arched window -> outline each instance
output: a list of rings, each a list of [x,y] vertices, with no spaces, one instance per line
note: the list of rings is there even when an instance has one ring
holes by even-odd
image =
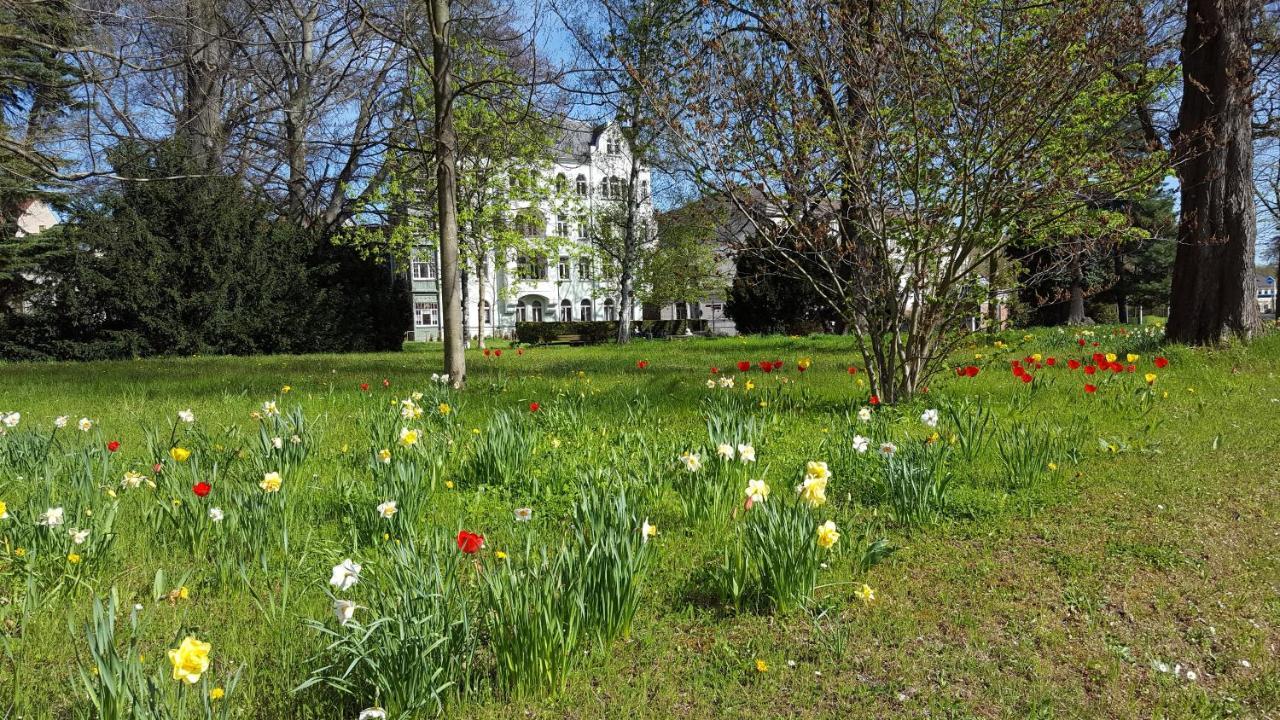
[[[607,298],[603,301],[605,320],[608,321],[617,321],[615,304],[613,298]]]
[[[531,318],[531,322],[542,322],[544,318],[543,306],[540,300],[534,300],[530,302]]]
[[[611,176],[606,179],[606,187],[605,194],[610,199],[618,200],[623,198],[623,183],[622,179],[616,176]]]
[[[561,301],[560,308],[560,320],[563,322],[572,322],[573,319],[572,314],[572,304],[570,300],[565,299]]]
[[[590,299],[583,299],[580,303],[580,317],[581,321],[586,322],[594,320],[592,309],[592,304]]]
[[[567,189],[567,181],[566,177],[562,172],[555,177],[555,188],[558,193],[564,193]]]
[[[516,320],[519,322],[528,322],[526,303],[522,300],[517,302],[516,309]]]
[[[585,197],[588,193],[588,184],[585,175],[579,174],[576,179],[576,190],[578,195]]]

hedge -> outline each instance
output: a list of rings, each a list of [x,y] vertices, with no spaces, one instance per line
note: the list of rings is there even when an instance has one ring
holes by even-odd
[[[578,321],[576,322],[517,322],[515,332],[517,342],[524,344],[544,344],[556,342],[560,336],[571,335],[579,336],[581,343],[597,343],[608,342],[616,336],[617,321]],[[691,320],[646,320],[633,323],[633,334],[654,337],[665,337],[685,334],[686,328],[692,333],[705,333],[707,329],[707,321],[703,319]]]

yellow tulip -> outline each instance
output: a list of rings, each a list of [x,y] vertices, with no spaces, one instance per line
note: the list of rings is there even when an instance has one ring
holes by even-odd
[[[190,450],[180,447],[174,447],[170,449],[169,454],[174,461],[180,463],[187,461],[191,454]]]
[[[202,674],[207,671],[209,664],[209,652],[211,648],[211,644],[197,640],[194,636],[186,636],[178,648],[168,650],[168,657],[173,668],[172,679],[183,681],[189,684],[194,684],[199,681]]]
[[[1149,385],[1154,383],[1158,376],[1154,373],[1149,372],[1145,374],[1144,378]]]
[[[1112,363],[1116,361],[1117,357],[1116,353],[1106,353],[1105,357],[1108,363]]]
[[[1140,359],[1140,355],[1132,353],[1128,353],[1126,357],[1127,363],[1135,363]]]

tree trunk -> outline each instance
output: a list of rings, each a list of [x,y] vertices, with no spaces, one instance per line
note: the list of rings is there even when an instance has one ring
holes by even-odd
[[[1180,185],[1179,235],[1172,280],[1166,338],[1172,341],[1203,345],[1217,343],[1231,335],[1249,338],[1260,328],[1260,317],[1255,299],[1254,254],[1256,235],[1253,178],[1251,24],[1258,0],[1188,0],[1186,25],[1181,46],[1184,85],[1173,147]]]
[[[456,135],[453,123],[453,99],[450,36],[450,0],[428,0],[432,39],[433,65],[431,69],[434,112],[433,140],[435,148],[440,254],[440,277],[443,317],[444,365],[451,384],[456,390],[464,387],[466,378],[460,288],[458,231],[456,205]]]
[[[482,256],[477,263],[478,268],[476,286],[477,284],[477,326],[477,345],[481,348],[485,348],[485,315],[484,311],[485,301],[485,275],[487,271],[487,263]]]
[[[988,261],[988,314],[989,322],[988,333],[993,334],[1001,330],[999,295],[999,289],[997,285],[997,276],[999,265],[997,253],[992,252]]]
[[[176,133],[186,138],[194,169],[201,172],[213,172],[219,167],[224,148],[225,132],[222,121],[223,85],[229,53],[222,20],[220,0],[188,0],[186,8],[187,26],[184,53],[184,82],[180,126]]]
[[[1070,288],[1069,317],[1067,321],[1069,325],[1081,325],[1092,324],[1091,319],[1087,315],[1085,311],[1083,287],[1077,282],[1073,282]]]
[[[284,119],[285,142],[289,176],[288,183],[288,207],[291,220],[298,226],[307,225],[306,179],[307,175],[306,156],[307,131],[309,123],[312,78],[315,49],[315,27],[318,9],[312,4],[298,18],[301,32],[299,52],[297,64],[291,68],[292,77]]]

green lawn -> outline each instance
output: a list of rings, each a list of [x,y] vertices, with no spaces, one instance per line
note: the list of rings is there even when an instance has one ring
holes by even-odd
[[[332,657],[318,625],[340,635],[328,592],[357,601],[359,620],[381,601],[371,578],[341,593],[328,585],[332,566],[353,557],[373,576],[404,548],[433,547],[459,572],[458,591],[479,608],[483,576],[527,561],[524,548],[556,548],[582,533],[570,510],[583,487],[626,490],[632,510],[658,527],[629,638],[573,647],[561,691],[509,693],[495,671],[494,636],[509,619],[476,612],[467,693],[446,691],[448,716],[469,718],[1268,717],[1280,703],[1280,333],[1222,352],[1158,347],[1150,335],[1122,336],[1098,327],[1081,348],[1071,331],[1040,329],[965,348],[953,361],[982,368],[972,379],[947,372],[909,406],[876,409],[870,423],[856,417],[868,400],[849,340],[836,337],[651,341],[616,347],[505,349],[500,359],[469,352],[470,389],[454,395],[430,381],[441,360],[430,344],[398,354],[246,358],[195,358],[76,364],[0,365],[0,413],[20,411],[22,421],[0,438],[0,494],[10,518],[0,521],[0,718],[91,716],[84,681],[94,684],[85,629],[94,600],[116,588],[122,608],[115,639],[123,644],[135,603],[143,670],[160,678],[159,690],[200,718],[199,696],[240,672],[238,684],[210,708],[239,717],[353,718],[375,698],[345,696],[323,683],[293,692]],[[830,463],[829,502],[811,511],[815,523],[831,519],[842,532],[803,608],[782,612],[751,596],[736,609],[714,590],[711,578],[745,517],[739,479],[766,479],[772,508],[789,501],[811,459]],[[932,520],[912,529],[892,509],[877,448],[883,440],[934,459],[952,475],[946,504]],[[280,501],[219,546],[204,521],[180,519],[234,494],[248,503]],[[707,475],[731,483],[731,514],[690,505],[683,451],[699,452]],[[172,681],[165,651],[189,634],[211,643],[212,664],[200,685]],[[750,432],[758,461],[752,466],[716,462],[707,415]],[[274,450],[253,414],[268,400],[306,417],[299,444]],[[430,477],[398,498],[417,521],[380,524],[373,506],[387,498],[386,472],[415,467]],[[1066,363],[1095,353],[1138,354],[1134,371],[1086,376]],[[865,573],[857,571],[857,537],[862,532],[897,549]],[[112,538],[100,531],[81,547],[61,536],[71,527],[100,528],[108,508],[117,508]],[[1055,359],[1025,384],[1010,373],[1009,361],[1035,355]],[[502,457],[511,432],[529,442],[525,459],[483,466],[476,455]],[[482,551],[465,557],[451,545],[460,527],[486,535]],[[59,532],[33,526],[40,512],[58,503],[69,509]],[[401,421],[397,402],[421,390],[422,419]],[[785,365],[775,373],[737,372],[736,362],[778,359]],[[263,470],[279,467],[286,493],[259,493]],[[994,416],[982,433],[966,433],[961,424],[985,406]],[[409,449],[394,446],[401,427],[418,429],[423,439]],[[919,417],[928,408],[943,408],[935,439]],[[58,415],[70,418],[47,453],[42,447]],[[159,485],[121,488],[130,469]],[[214,492],[198,499],[187,488],[205,478]],[[173,443],[194,452],[180,464],[166,452]],[[734,388],[706,388],[708,378],[734,377]],[[859,433],[873,440],[865,456],[851,449]],[[394,463],[381,468],[376,451],[394,449]],[[532,507],[531,522],[516,522],[513,508]],[[74,429],[81,416],[95,421],[89,433]],[[856,594],[865,582],[876,594],[869,603]],[[190,408],[196,423],[178,423],[177,412]],[[185,541],[189,526],[208,536]]]

